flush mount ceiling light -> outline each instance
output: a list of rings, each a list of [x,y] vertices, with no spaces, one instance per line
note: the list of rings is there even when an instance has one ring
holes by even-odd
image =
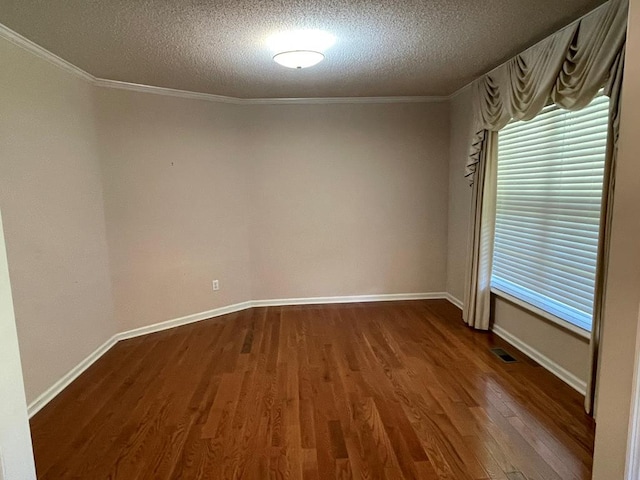
[[[268,40],[269,47],[275,54],[272,59],[279,64],[288,68],[297,69],[307,68],[315,65],[322,61],[325,57],[324,52],[335,43],[335,37],[327,32],[320,30],[298,30],[289,32],[282,32],[271,36]]]
[[[322,53],[316,51],[306,50],[296,50],[294,51],[287,51],[276,54],[273,58],[274,61],[283,66],[294,69],[300,69],[310,67],[315,65],[322,61],[325,57]]]

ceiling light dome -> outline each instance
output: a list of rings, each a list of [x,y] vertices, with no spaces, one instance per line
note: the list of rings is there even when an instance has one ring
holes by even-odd
[[[296,31],[281,32],[271,35],[267,40],[268,46],[272,53],[274,61],[283,66],[294,69],[300,69],[310,67],[315,65],[322,61],[325,57],[325,52],[335,43],[336,39],[333,35],[325,31],[319,30],[294,30]]]
[[[279,64],[288,68],[297,69],[307,68],[315,65],[322,61],[325,57],[322,53],[310,50],[295,50],[291,51],[287,51],[276,54],[272,59]]]

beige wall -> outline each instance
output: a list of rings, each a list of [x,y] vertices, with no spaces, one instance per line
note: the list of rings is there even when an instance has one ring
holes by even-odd
[[[251,199],[251,247],[253,278],[252,298],[257,299],[369,294],[444,292],[446,275],[448,142],[448,108],[446,103],[417,104],[250,106],[244,112]]]
[[[621,126],[615,188],[612,232],[607,293],[604,318],[597,406],[597,422],[593,479],[598,480],[623,479],[630,408],[638,311],[640,303],[640,146],[637,139],[640,122],[640,0],[631,0],[631,5],[622,96]]]
[[[0,387],[0,478],[23,480],[35,480],[36,476],[28,421],[23,379],[9,277],[2,224],[0,219],[0,364],[1,368]]]
[[[550,359],[556,364],[570,373],[586,385],[589,369],[590,348],[588,339],[573,333],[503,298],[492,294],[492,318],[494,326],[498,326],[525,344],[531,346],[543,356]]]
[[[456,95],[450,102],[450,159],[448,185],[448,213],[447,292],[461,302],[464,302],[464,287],[469,235],[468,228],[470,216],[471,188],[468,181],[464,176],[466,163],[472,132],[473,115],[471,106],[472,96],[472,89],[467,87]]]
[[[248,241],[248,195],[246,162],[240,147],[246,141],[240,132],[238,118],[240,106],[112,89],[97,88],[98,115],[110,257],[116,316],[120,330],[126,330],[245,301],[250,299],[250,279]],[[220,290],[213,293],[212,282],[216,278],[220,283]]]
[[[446,189],[448,149],[448,113],[447,104],[239,106],[100,88],[97,93],[112,278],[118,324],[125,330],[248,300],[300,297],[386,293],[416,293],[444,291],[446,270]],[[221,290],[215,294],[210,287],[213,279],[220,280]]]
[[[27,397],[31,401],[49,387],[117,331],[113,319],[100,172],[94,129],[93,86],[0,38],[0,86],[0,207],[3,213],[8,256]]]

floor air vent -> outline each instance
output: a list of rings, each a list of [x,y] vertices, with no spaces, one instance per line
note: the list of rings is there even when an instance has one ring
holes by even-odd
[[[503,362],[508,363],[513,363],[517,362],[517,359],[512,356],[503,349],[501,348],[492,348],[491,351],[493,353],[500,358]]]

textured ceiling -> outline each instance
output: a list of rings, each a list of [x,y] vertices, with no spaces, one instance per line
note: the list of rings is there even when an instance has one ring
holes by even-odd
[[[603,0],[367,0],[0,0],[0,22],[50,51],[99,78],[245,98],[292,97],[408,96],[448,95],[518,52],[601,4]],[[315,67],[303,70],[290,70],[273,63],[267,39],[273,33],[306,28],[323,29],[336,36],[336,44],[326,51],[326,60]]]

